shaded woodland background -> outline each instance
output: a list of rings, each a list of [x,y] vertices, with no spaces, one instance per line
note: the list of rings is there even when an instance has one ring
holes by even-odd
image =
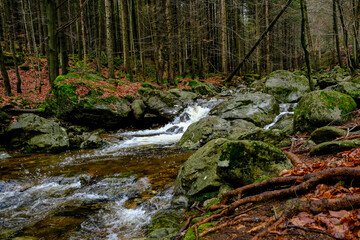
[[[285,4],[284,0],[162,0],[72,0],[1,0],[1,13],[0,38],[4,51],[10,54],[21,54],[29,58],[37,80],[36,89],[41,88],[41,75],[36,73],[42,72],[44,65],[40,63],[47,56],[48,61],[56,61],[59,53],[60,59],[61,73],[66,74],[70,62],[81,62],[80,67],[84,64],[91,64],[99,72],[110,78],[125,77],[133,81],[148,79],[161,83],[166,82],[175,84],[178,76],[204,79],[215,74],[227,74],[235,68]],[[328,68],[336,64],[355,70],[358,65],[359,43],[359,24],[360,2],[355,0],[313,0],[305,2],[307,11],[306,26],[308,47],[310,51],[313,69]],[[290,7],[247,62],[241,73],[254,73],[265,74],[278,69],[304,69],[304,52],[301,46],[301,20],[300,1],[293,1]],[[58,74],[58,68],[50,69],[54,76],[49,79],[53,81]],[[114,69],[119,69],[116,77]]]

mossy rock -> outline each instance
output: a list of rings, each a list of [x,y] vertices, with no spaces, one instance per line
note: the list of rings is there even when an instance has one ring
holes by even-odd
[[[275,176],[284,169],[291,169],[292,167],[291,161],[283,154],[281,150],[269,144],[263,142],[242,140],[243,141],[231,141],[226,143],[221,146],[222,151],[219,160],[217,170],[217,175],[223,180],[236,187],[246,185],[252,183],[257,180],[264,178],[264,177]]]
[[[141,84],[143,88],[155,89],[159,90],[161,88],[158,86],[156,86],[152,84],[147,82],[144,82]]]
[[[151,222],[148,228],[153,231],[153,230],[165,228],[178,228],[179,224],[178,224],[182,219],[184,217],[184,213],[178,210],[170,209],[163,209],[154,214],[151,219]]]
[[[288,71],[284,70],[279,70],[274,72],[273,72],[266,77],[265,86],[264,92],[273,95],[279,102],[288,103],[296,102],[303,96],[310,91],[309,82],[306,77],[300,75],[296,75]]]
[[[356,148],[360,146],[360,139],[353,139],[355,140],[339,141],[325,142],[320,144],[316,146],[310,151],[310,155],[312,156],[321,155],[332,154],[344,151],[350,150],[354,148]]]
[[[360,104],[360,84],[349,82],[341,82],[333,88],[333,90],[346,94],[350,96],[355,100],[357,104]]]
[[[318,144],[324,142],[325,142],[336,139],[336,138],[344,136],[348,133],[346,132],[348,131],[334,127],[326,126],[327,127],[322,127],[317,129],[311,133],[311,140]]]
[[[213,96],[216,95],[217,89],[212,83],[198,81],[196,80],[192,80],[187,84],[191,87],[192,87],[193,92],[199,95]]]
[[[198,233],[200,234],[207,229],[208,229],[215,226],[217,224],[214,222],[210,222],[212,223],[206,223],[199,226],[198,227]],[[194,228],[190,228],[187,232],[183,240],[196,240],[196,236]],[[201,240],[205,238],[198,238]]]
[[[294,130],[303,132],[308,131],[312,131],[318,128],[326,125],[330,123],[337,123],[341,124],[353,117],[352,113],[357,105],[353,98],[351,96],[338,92],[330,90],[320,90],[309,93],[301,99],[296,108],[294,114]]]

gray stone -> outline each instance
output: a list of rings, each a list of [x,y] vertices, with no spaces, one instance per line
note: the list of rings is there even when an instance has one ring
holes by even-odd
[[[265,88],[264,92],[273,95],[279,102],[288,103],[296,102],[303,96],[310,91],[309,83],[306,77],[300,75],[296,75],[288,71],[284,70],[279,70],[274,72],[273,72],[266,77]]]
[[[336,91],[346,94],[352,97],[356,102],[358,105],[360,102],[360,83],[344,82],[342,82],[338,84],[332,88]]]
[[[242,119],[253,123],[258,126],[262,127],[272,122],[277,114],[279,114],[279,105],[273,96],[268,94],[256,93],[251,93],[245,94],[238,95],[232,98],[217,105],[210,113],[212,115],[218,116],[227,120]]]
[[[146,107],[143,101],[138,99],[132,102],[131,107],[133,114],[136,120],[139,120],[144,117],[145,113],[145,109]]]
[[[0,153],[0,160],[3,160],[8,159],[12,157],[10,154],[6,153]]]
[[[172,207],[176,209],[187,209],[189,206],[189,201],[187,197],[183,196],[176,196],[171,202]]]
[[[6,135],[9,140],[8,146],[13,149],[21,149],[27,152],[56,152],[66,150],[69,146],[69,140],[66,132],[64,128],[60,127],[58,123],[38,116],[33,114],[23,114],[16,123],[11,124],[6,130]]]

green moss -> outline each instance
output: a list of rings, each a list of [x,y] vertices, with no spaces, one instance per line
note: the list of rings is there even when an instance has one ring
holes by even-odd
[[[60,75],[55,79],[54,84],[54,85],[58,85],[59,84],[67,79],[67,77],[62,75]]]
[[[114,103],[118,102],[119,99],[116,97],[112,95],[112,96],[105,98],[101,99],[105,102],[111,104],[116,104]]]
[[[195,240],[196,238],[195,232],[194,228],[190,228],[186,234],[184,238],[184,240]],[[198,233],[200,234],[205,230],[210,228],[216,225],[216,223],[212,222],[211,223],[207,223],[203,224],[198,227]],[[200,237],[199,239],[205,239]]]

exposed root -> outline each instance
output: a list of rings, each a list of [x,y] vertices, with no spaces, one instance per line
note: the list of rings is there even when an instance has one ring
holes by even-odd
[[[310,232],[326,235],[334,239],[337,239],[329,233],[318,230],[302,227],[294,225],[288,225],[284,228],[293,228],[301,230],[308,232]]]

